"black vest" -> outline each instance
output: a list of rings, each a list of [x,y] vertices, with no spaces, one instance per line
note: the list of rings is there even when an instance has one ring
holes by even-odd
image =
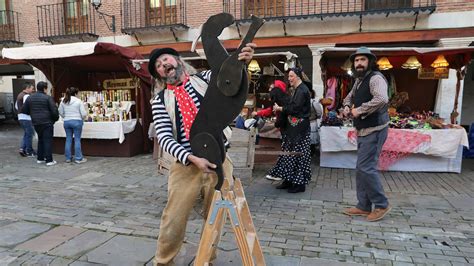
[[[389,121],[388,111],[388,106],[386,105],[364,118],[363,120],[360,115],[358,118],[354,118],[353,123],[355,128],[359,130],[365,128],[376,127],[385,124]],[[385,78],[382,73],[376,71],[372,71],[364,77],[358,88],[353,89],[357,89],[353,95],[352,101],[355,107],[360,107],[364,103],[368,102],[372,100],[373,96],[370,92],[370,80],[372,76],[376,75],[380,75]]]

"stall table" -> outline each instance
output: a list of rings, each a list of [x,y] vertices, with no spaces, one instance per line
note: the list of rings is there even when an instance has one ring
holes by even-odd
[[[84,124],[81,139],[81,146],[83,155],[92,156],[104,156],[127,157],[133,156],[143,152],[143,136],[141,126],[136,119],[126,121],[106,122],[84,122]],[[53,152],[59,154],[63,154],[65,141],[64,121],[57,121],[54,126]]]
[[[462,153],[463,146],[468,146],[468,139],[465,129],[436,129],[428,130],[418,129],[414,130],[402,129],[389,129],[396,131],[398,135],[402,135],[406,132],[416,132],[428,135],[430,136],[430,141],[406,157],[399,160],[388,168],[389,171],[409,171],[432,172],[450,172],[461,173]],[[357,158],[357,145],[349,139],[349,132],[354,128],[344,127],[336,127],[324,126],[320,128],[321,147],[320,166],[323,167],[355,169]]]

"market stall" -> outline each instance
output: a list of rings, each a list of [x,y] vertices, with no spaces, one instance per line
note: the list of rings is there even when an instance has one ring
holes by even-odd
[[[383,146],[378,169],[397,171],[461,172],[463,146],[469,146],[466,130],[457,124],[460,113],[458,104],[465,67],[471,60],[474,48],[370,48],[377,56],[377,63],[388,82],[390,126],[387,142]],[[323,81],[325,85],[325,116],[320,130],[321,146],[321,154],[320,167],[355,168],[356,164],[357,137],[351,119],[343,118],[340,112],[343,100],[352,87],[353,79],[350,72],[349,56],[356,48],[330,48],[321,50],[322,56],[321,63]],[[440,83],[454,73],[455,82],[451,88],[453,96],[448,99],[439,99],[446,96],[439,92]],[[440,117],[436,103],[449,101],[452,107],[450,114]]]
[[[5,58],[26,60],[27,62],[41,70],[52,84],[52,95],[58,103],[68,87],[78,87],[80,92],[77,96],[84,102],[89,114],[84,124],[82,136],[82,150],[84,155],[101,156],[132,156],[151,149],[151,143],[145,138],[151,119],[151,109],[149,101],[151,94],[150,90],[151,79],[146,67],[133,65],[131,60],[139,60],[144,58],[133,50],[110,43],[85,42],[68,44],[3,49],[2,53]],[[65,137],[62,120],[54,125],[54,134],[53,153],[63,153]]]

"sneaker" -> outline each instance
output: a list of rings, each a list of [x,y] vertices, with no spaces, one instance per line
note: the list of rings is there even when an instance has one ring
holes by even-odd
[[[375,208],[367,217],[367,221],[371,222],[381,220],[385,215],[391,211],[392,207],[390,205],[386,208]]]
[[[72,161],[70,159],[66,159],[65,163],[71,163]]]
[[[265,178],[269,180],[278,181],[284,180],[282,178],[269,175],[266,175]]]
[[[75,163],[79,164],[87,162],[87,159],[85,158],[80,159],[82,160],[76,160]]]
[[[355,207],[350,207],[352,208],[348,208],[344,210],[343,209],[343,213],[350,216],[366,216],[370,214],[370,211],[365,211]]]
[[[37,160],[37,163],[40,164],[46,163],[46,161],[44,160]]]
[[[27,157],[35,157],[38,155],[34,152],[32,152],[27,154],[26,153]]]
[[[27,155],[23,150],[19,150],[19,154],[23,157],[26,157]]]
[[[57,164],[57,162],[53,160],[53,161],[46,163],[46,166],[52,166]]]

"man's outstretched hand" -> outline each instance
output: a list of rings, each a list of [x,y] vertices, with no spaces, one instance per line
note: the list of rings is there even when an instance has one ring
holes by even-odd
[[[246,64],[249,64],[252,59],[254,54],[254,49],[258,46],[254,43],[248,43],[241,51],[238,55],[238,60],[245,61]]]

